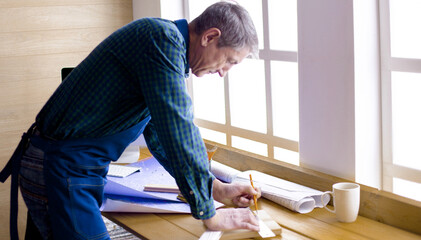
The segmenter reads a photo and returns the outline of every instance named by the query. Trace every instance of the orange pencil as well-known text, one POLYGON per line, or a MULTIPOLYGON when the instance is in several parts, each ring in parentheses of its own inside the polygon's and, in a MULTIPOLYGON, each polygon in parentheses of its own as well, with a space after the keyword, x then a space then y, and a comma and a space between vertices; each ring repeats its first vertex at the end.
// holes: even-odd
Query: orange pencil
MULTIPOLYGON (((258 213, 257 198, 257 197, 255 194, 253 197, 255 206, 256 214, 258 213)), ((252 178, 252 176, 253 175, 249 174, 251 185, 251 186, 255 189, 252 178)))

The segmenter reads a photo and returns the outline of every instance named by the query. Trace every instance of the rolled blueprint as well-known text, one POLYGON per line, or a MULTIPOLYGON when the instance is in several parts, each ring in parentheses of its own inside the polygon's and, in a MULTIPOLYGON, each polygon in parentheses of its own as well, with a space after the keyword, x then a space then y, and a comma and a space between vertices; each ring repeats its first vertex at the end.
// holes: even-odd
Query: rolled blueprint
MULTIPOLYGON (((263 197, 289 209, 296 212, 303 213, 311 212, 316 207, 322 208, 323 206, 321 199, 323 192, 298 184, 260 172, 252 170, 242 172, 238 170, 215 161, 213 161, 211 167, 211 171, 214 175, 216 177, 222 181, 231 183, 232 182, 240 182, 249 183, 249 174, 252 174, 254 183, 261 188, 263 197)), ((324 203, 328 203, 330 199, 330 195, 324 195, 324 203)))

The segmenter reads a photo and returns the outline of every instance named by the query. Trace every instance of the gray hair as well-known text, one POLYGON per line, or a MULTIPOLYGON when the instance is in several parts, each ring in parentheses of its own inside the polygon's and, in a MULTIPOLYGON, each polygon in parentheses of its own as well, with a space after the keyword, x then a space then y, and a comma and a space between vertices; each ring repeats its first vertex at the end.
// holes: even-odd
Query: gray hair
POLYGON ((255 27, 248 12, 241 6, 239 4, 227 2, 218 2, 208 7, 200 16, 199 16, 192 21, 192 25, 194 26, 194 30, 196 34, 200 35, 205 31, 211 28, 217 28, 222 32, 218 42, 218 47, 230 47, 236 50, 239 50, 248 47, 253 57, 258 57, 258 39, 255 27))

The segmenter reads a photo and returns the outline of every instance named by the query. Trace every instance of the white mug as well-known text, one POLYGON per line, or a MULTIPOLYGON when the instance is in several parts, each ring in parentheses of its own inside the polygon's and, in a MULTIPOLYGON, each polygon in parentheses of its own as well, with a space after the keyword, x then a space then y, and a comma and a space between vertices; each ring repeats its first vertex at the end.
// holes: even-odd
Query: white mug
POLYGON ((337 183, 333 185, 333 191, 328 191, 323 193, 321 198, 324 208, 331 212, 336 214, 337 219, 341 222, 354 222, 358 216, 360 201, 360 186, 355 183, 341 182, 343 183, 337 183), (323 201, 323 196, 326 194, 331 194, 333 197, 333 203, 334 209, 332 210, 327 207, 323 201))

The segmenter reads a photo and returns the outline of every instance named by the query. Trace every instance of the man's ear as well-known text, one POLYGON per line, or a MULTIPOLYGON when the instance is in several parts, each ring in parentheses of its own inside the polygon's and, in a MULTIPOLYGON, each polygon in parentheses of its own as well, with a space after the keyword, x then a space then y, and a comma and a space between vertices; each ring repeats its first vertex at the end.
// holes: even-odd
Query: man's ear
POLYGON ((207 46, 211 43, 218 40, 221 35, 221 31, 217 28, 211 28, 207 30, 202 34, 201 41, 202 46, 207 46))

